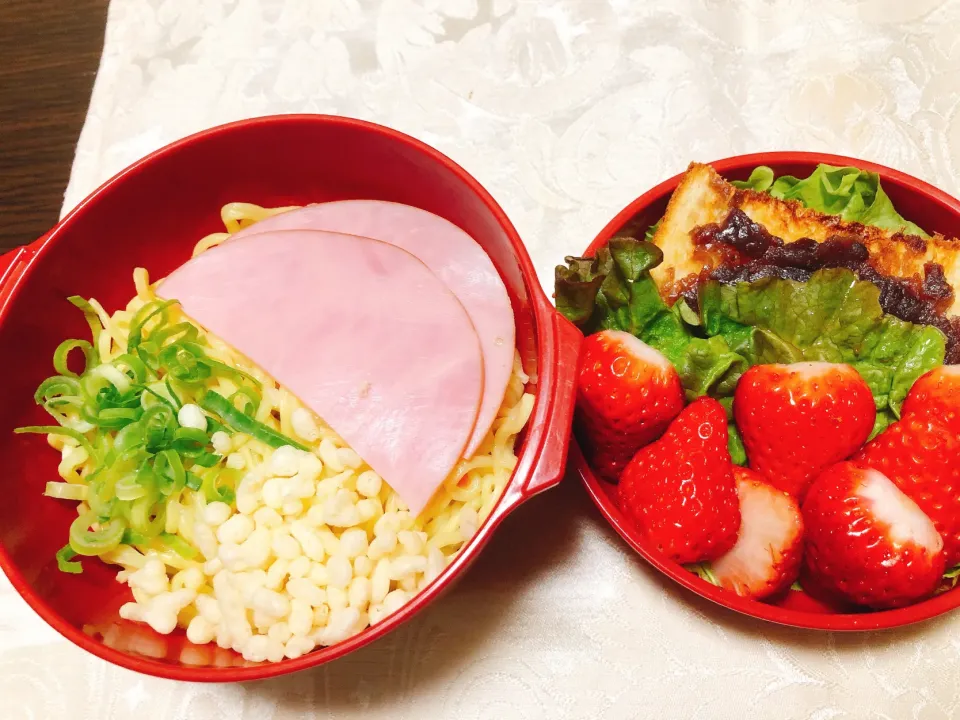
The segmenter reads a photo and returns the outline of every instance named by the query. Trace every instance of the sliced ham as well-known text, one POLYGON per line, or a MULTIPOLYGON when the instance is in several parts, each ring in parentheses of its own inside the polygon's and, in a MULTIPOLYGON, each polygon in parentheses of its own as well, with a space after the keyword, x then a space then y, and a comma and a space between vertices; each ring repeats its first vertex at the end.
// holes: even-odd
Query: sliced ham
POLYGON ((461 457, 475 423, 483 391, 483 364, 479 340, 466 310, 444 283, 415 256, 396 246, 368 238, 327 232, 298 230, 254 234, 212 249, 185 263, 158 286, 159 297, 179 300, 186 314, 256 363, 321 417, 398 493, 413 513, 419 513, 461 457))
POLYGON ((418 208, 396 203, 372 200, 346 200, 309 206, 268 218, 237 233, 234 239, 269 231, 295 229, 325 230, 374 238, 404 249, 417 257, 440 277, 463 304, 480 338, 484 364, 484 394, 476 424, 465 452, 466 457, 473 455, 489 430, 501 405, 512 370, 515 344, 515 324, 510 299, 500 276, 488 255, 471 236, 447 220, 418 208))

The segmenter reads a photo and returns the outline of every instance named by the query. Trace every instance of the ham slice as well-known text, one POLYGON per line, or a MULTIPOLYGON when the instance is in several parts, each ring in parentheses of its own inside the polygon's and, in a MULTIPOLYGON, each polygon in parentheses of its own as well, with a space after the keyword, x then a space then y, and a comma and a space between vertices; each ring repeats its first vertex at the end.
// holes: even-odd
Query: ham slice
POLYGON ((234 239, 269 231, 299 229, 323 230, 369 237, 397 246, 416 256, 443 280, 464 306, 476 330, 481 344, 484 366, 484 393, 476 423, 465 452, 465 458, 473 455, 489 430, 502 403, 513 365, 515 342, 514 318, 509 297, 500 275, 487 254, 471 236, 449 221, 419 208, 396 203, 372 200, 346 200, 309 206, 268 218, 237 233, 234 239))
POLYGON ((158 286, 159 297, 180 300, 184 313, 255 362, 327 422, 396 491, 415 515, 421 510, 461 457, 475 423, 482 395, 483 367, 480 343, 466 310, 442 281, 418 259, 399 247, 368 238, 327 232, 299 230, 256 234, 216 247, 186 262, 158 286))

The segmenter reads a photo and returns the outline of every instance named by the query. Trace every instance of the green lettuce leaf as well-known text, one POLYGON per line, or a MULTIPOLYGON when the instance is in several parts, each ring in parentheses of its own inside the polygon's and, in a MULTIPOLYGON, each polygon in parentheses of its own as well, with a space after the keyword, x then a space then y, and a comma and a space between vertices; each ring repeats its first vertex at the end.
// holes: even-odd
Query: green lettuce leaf
MULTIPOLYGON (((676 368, 689 400, 707 394, 722 400, 731 398, 737 380, 749 366, 745 358, 730 349, 725 338, 698 335, 699 316, 683 301, 667 307, 648 271, 662 261, 662 252, 652 244, 631 238, 617 238, 591 258, 567 257, 567 266, 557 266, 555 277, 555 301, 561 313, 588 334, 605 329, 614 329, 629 332, 663 353, 676 368)), ((731 424, 730 442, 731 454, 741 465, 746 459, 737 433, 731 424)), ((730 418, 730 405, 725 403, 730 418)))
POLYGON ((748 189, 760 192, 768 192, 773 184, 775 179, 774 171, 769 166, 757 166, 751 173, 746 181, 731 181, 731 184, 741 189, 748 189))
POLYGON ((662 218, 652 225, 646 230, 644 239, 648 242, 652 242, 655 235, 662 221, 662 218))
MULTIPOLYGON (((937 591, 938 594, 947 590, 953 589, 957 584, 960 579, 960 565, 956 565, 945 572, 943 576, 944 581, 946 581, 937 591)), ((705 570, 706 572, 710 572, 709 570, 705 570)))
POLYGON ((555 298, 557 307, 563 315, 587 333, 606 328, 616 328, 635 334, 660 313, 660 308, 666 309, 647 271, 662 262, 662 251, 655 245, 628 237, 612 239, 591 258, 566 257, 567 266, 557 265, 555 273, 555 298))
POLYGON ((745 448, 738 430, 732 421, 728 426, 728 447, 733 464, 744 466, 747 465, 747 458, 745 448))
POLYGON ((567 258, 567 266, 556 267, 555 297, 558 309, 587 334, 605 329, 614 329, 629 332, 662 352, 677 369, 691 399, 717 388, 722 395, 746 368, 744 360, 730 351, 724 338, 697 337, 693 332, 696 326, 688 322, 698 317, 687 304, 676 303, 671 309, 663 300, 648 271, 662 260, 662 252, 652 244, 630 238, 617 238, 591 258, 567 258))
POLYGON ((888 411, 896 418, 908 390, 919 376, 943 362, 945 354, 945 337, 935 327, 913 324, 883 313, 879 301, 879 289, 871 282, 858 280, 852 271, 844 269, 826 269, 815 272, 806 283, 770 278, 732 285, 709 282, 703 285, 700 296, 701 315, 705 332, 712 337, 720 337, 750 365, 774 362, 820 361, 849 363, 855 367, 871 388, 879 411, 888 411))
POLYGON ((807 207, 825 213, 839 216, 844 220, 925 237, 926 233, 917 225, 903 218, 895 209, 892 202, 881 186, 879 176, 875 173, 866 172, 854 167, 836 167, 820 163, 810 176, 803 180, 789 175, 776 178, 771 168, 763 166, 754 169, 747 181, 733 181, 734 186, 768 193, 776 198, 787 200, 797 200, 807 207))
MULTIPOLYGON (((874 435, 899 417, 901 405, 910 387, 921 374, 944 362, 946 338, 933 326, 916 325, 882 313, 878 287, 845 269, 824 269, 816 272, 805 282, 768 278, 728 286, 712 280, 701 285, 697 313, 683 300, 667 307, 648 272, 663 259, 659 250, 649 243, 630 238, 617 238, 591 258, 567 258, 567 264, 556 269, 556 299, 559 310, 587 334, 607 328, 627 331, 663 353, 676 368, 689 401, 706 394, 722 402, 730 419, 733 393, 742 374, 752 365, 806 361, 842 362, 853 365, 871 388, 878 412, 874 435)), ((732 457, 739 462, 746 460, 738 434, 731 423, 729 444, 732 457)))
POLYGON ((719 582, 716 578, 709 563, 697 563, 684 566, 688 571, 696 575, 707 582, 714 585, 719 586, 719 582))

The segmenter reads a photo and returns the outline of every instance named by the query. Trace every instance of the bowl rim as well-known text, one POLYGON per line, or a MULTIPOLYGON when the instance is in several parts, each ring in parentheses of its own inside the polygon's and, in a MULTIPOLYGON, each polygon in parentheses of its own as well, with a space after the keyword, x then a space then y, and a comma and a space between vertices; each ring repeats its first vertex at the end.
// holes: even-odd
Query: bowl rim
MULTIPOLYGON (((64 619, 32 587, 15 564, 4 545, 0 542, 0 566, 17 592, 47 624, 78 647, 110 663, 151 676, 188 682, 217 683, 254 681, 287 674, 332 661, 370 643, 404 623, 452 585, 474 561, 504 518, 524 501, 561 479, 529 488, 536 473, 538 457, 551 438, 544 431, 534 444, 528 441, 518 457, 518 463, 492 511, 453 560, 436 579, 391 616, 344 641, 321 648, 294 659, 244 666, 192 666, 135 655, 107 646, 64 619)), ((560 318, 544 293, 531 260, 516 229, 492 195, 463 167, 431 146, 396 129, 365 120, 335 115, 301 113, 258 116, 211 127, 171 142, 130 164, 100 185, 72 209, 51 230, 28 247, 12 251, 13 265, 5 270, 0 266, 0 325, 9 314, 10 300, 29 276, 34 262, 52 247, 54 243, 106 193, 129 178, 151 170, 155 163, 188 147, 222 135, 266 125, 282 127, 290 123, 304 123, 357 129, 402 144, 456 175, 482 203, 508 237, 527 291, 536 340, 538 367, 560 351, 556 337, 564 332, 560 318)), ((547 420, 554 415, 553 391, 562 380, 556 373, 540 371, 531 418, 536 416, 542 403, 547 420)), ((567 444, 561 445, 565 457, 567 444)))
MULTIPOLYGON (((716 604, 744 615, 782 625, 804 629, 849 632, 891 629, 930 619, 960 606, 960 591, 954 588, 912 605, 896 609, 859 613, 818 613, 775 606, 741 596, 709 583, 644 543, 604 489, 609 484, 597 477, 587 463, 575 436, 571 441, 570 464, 577 472, 589 495, 605 519, 628 545, 659 571, 685 588, 716 604)), ((891 181, 943 207, 960 219, 960 201, 931 184, 900 171, 876 163, 841 155, 804 151, 774 151, 732 156, 708 163, 721 175, 734 170, 752 169, 757 166, 791 163, 816 165, 822 163, 838 166, 852 166, 880 175, 882 180, 891 181)), ((671 194, 677 187, 684 173, 680 173, 655 186, 631 202, 602 229, 588 246, 585 255, 591 255, 638 213, 671 194)))

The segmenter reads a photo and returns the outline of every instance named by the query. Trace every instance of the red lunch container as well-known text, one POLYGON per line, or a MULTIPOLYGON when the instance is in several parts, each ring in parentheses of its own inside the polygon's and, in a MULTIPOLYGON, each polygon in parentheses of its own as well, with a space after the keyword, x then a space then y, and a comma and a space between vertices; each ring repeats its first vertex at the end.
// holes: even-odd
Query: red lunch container
POLYGON ((287 115, 252 119, 214 128, 169 145, 132 165, 97 189, 43 238, 0 259, 0 366, 8 384, 0 408, 0 455, 4 460, 0 514, 0 565, 18 591, 40 616, 68 639, 105 660, 151 675, 190 681, 237 681, 271 677, 326 663, 372 641, 406 621, 450 586, 477 556, 505 516, 535 494, 559 483, 565 464, 574 399, 576 362, 582 335, 555 311, 542 289, 518 233, 495 201, 467 172, 439 152, 399 132, 358 120, 318 115, 287 115), (297 205, 351 198, 382 199, 422 208, 455 223, 477 240, 493 260, 510 294, 516 321, 517 342, 536 397, 532 416, 517 447, 518 464, 493 512, 442 574, 396 614, 341 643, 274 664, 250 664, 231 651, 191 646, 180 631, 168 637, 118 618, 117 607, 130 599, 129 590, 114 580, 115 568, 91 562, 80 576, 60 573, 54 557, 76 515, 74 505, 42 496, 46 481, 57 478, 57 455, 39 437, 12 434, 15 427, 49 422, 33 401, 34 388, 50 373, 50 357, 61 340, 88 332, 82 317, 65 302, 67 295, 95 296, 112 313, 133 295, 132 270, 139 265, 159 279, 190 258, 196 240, 222 228, 219 213, 224 203, 241 200, 267 206, 297 205))
MULTIPOLYGON (((740 597, 736 593, 713 585, 663 555, 637 531, 634 525, 618 508, 615 501, 615 486, 595 476, 575 440, 570 451, 571 465, 576 468, 588 492, 604 516, 629 545, 656 568, 685 587, 722 606, 753 617, 795 627, 839 631, 873 630, 896 627, 931 618, 960 606, 960 591, 954 587, 922 602, 898 609, 872 612, 824 605, 803 592, 792 591, 771 603, 740 597)), ((771 152, 731 157, 709 164, 727 180, 745 180, 756 166, 770 166, 776 176, 789 175, 807 178, 821 162, 833 166, 853 166, 879 175, 884 190, 902 216, 917 223, 929 232, 938 232, 948 237, 960 237, 960 202, 929 184, 896 170, 850 157, 808 152, 771 152)), ((649 190, 627 206, 604 227, 585 251, 590 256, 621 231, 641 233, 663 216, 669 199, 683 177, 678 174, 649 190)))

